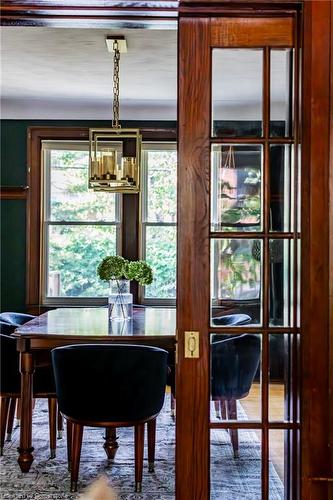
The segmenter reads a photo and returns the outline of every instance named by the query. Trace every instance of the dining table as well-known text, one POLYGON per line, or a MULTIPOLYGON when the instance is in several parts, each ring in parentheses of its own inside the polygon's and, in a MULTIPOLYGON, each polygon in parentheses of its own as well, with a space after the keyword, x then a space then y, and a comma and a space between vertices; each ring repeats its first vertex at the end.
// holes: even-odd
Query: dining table
MULTIPOLYGON (((13 335, 16 339, 20 357, 21 391, 20 441, 18 462, 22 472, 28 472, 34 459, 32 441, 33 383, 35 369, 41 366, 51 365, 51 350, 57 347, 76 344, 115 343, 121 343, 153 346, 165 349, 170 353, 174 352, 176 340, 176 308, 134 306, 132 318, 128 320, 116 321, 109 321, 108 307, 82 307, 60 308, 50 310, 40 315, 16 329, 13 335)), ((114 431, 106 436, 105 450, 109 458, 113 458, 118 445, 114 431)))

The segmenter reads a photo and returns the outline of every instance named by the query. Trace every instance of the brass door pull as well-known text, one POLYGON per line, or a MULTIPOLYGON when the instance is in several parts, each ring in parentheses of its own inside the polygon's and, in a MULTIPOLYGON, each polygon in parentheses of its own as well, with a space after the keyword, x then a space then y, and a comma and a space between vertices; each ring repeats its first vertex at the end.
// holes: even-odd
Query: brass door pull
POLYGON ((199 358, 199 332, 197 331, 185 331, 185 350, 184 357, 187 358, 199 358))

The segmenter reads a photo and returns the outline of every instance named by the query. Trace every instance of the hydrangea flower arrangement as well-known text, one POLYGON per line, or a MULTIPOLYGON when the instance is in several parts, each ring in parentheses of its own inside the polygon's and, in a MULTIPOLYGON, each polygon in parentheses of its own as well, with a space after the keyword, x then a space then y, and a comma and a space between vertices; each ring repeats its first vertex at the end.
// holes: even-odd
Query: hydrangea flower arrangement
POLYGON ((153 280, 153 272, 151 267, 144 261, 129 261, 121 256, 115 255, 113 256, 108 256, 103 259, 98 266, 97 273, 100 279, 105 281, 125 279, 137 281, 142 286, 151 284, 153 280))

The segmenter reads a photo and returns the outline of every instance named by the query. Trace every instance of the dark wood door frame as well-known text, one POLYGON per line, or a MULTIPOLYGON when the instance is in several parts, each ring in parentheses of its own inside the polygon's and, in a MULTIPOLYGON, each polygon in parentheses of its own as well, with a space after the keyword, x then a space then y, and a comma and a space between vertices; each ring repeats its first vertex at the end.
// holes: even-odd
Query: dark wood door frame
POLYGON ((303 123, 302 156, 303 207, 302 215, 303 223, 302 258, 302 328, 303 332, 302 403, 302 498, 320 499, 329 498, 329 490, 333 495, 333 480, 332 439, 333 397, 329 390, 332 385, 332 348, 333 344, 332 323, 332 281, 333 247, 332 232, 329 239, 329 232, 333 225, 332 205, 333 185, 332 175, 333 167, 333 127, 332 110, 333 102, 332 81, 333 53, 332 49, 333 3, 328 1, 305 1, 304 5, 303 68, 303 123), (331 432, 331 443, 329 443, 329 432, 331 432))
MULTIPOLYGON (((333 478, 333 426, 329 424, 333 419, 333 379, 332 374, 333 352, 333 204, 328 201, 333 199, 333 70, 332 58, 333 30, 333 3, 327 0, 285 1, 199 1, 187 1, 183 0, 180 7, 192 14, 208 15, 221 7, 225 10, 261 12, 265 9, 279 9, 298 4, 302 5, 304 22, 303 43, 304 65, 303 82, 302 176, 303 182, 303 213, 302 274, 305 278, 302 285, 303 358, 302 379, 302 497, 321 500, 333 494, 328 478, 333 478)), ((92 10, 90 1, 81 1, 80 10, 69 2, 43 1, 4 1, 1 8, 3 26, 55 26, 65 20, 68 27, 82 26, 81 22, 94 23, 97 19, 126 19, 129 15, 133 20, 166 19, 177 16, 178 2, 117 2, 94 1, 92 10)), ((194 478, 193 484, 198 488, 195 498, 205 498, 204 489, 208 476, 194 478)), ((192 475, 196 470, 201 476, 199 460, 197 466, 188 470, 192 475)), ((187 475, 179 480, 189 483, 187 475)), ((191 451, 194 443, 186 443, 191 451)))

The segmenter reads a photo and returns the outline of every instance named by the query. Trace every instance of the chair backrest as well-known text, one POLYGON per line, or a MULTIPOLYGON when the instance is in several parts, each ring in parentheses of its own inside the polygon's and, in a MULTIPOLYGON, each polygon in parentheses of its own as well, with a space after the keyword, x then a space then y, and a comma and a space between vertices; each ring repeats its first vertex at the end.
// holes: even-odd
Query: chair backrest
POLYGON ((29 314, 13 312, 4 312, 0 314, 0 321, 2 321, 16 326, 17 327, 24 324, 29 321, 37 317, 29 314))
POLYGON ((261 342, 259 337, 254 334, 245 334, 243 335, 230 337, 224 340, 212 344, 212 370, 211 374, 212 380, 212 395, 213 399, 219 398, 230 399, 239 399, 245 397, 249 391, 259 364, 260 358, 261 342))
POLYGON ((167 367, 167 352, 161 349, 145 346, 127 345, 95 344, 91 345, 76 345, 57 348, 52 351, 52 358, 58 402, 60 410, 66 416, 86 422, 129 422, 147 419, 160 412, 164 401, 167 367))
POLYGON ((0 333, 6 335, 11 335, 15 330, 17 328, 16 325, 10 324, 6 322, 0 320, 0 333))
MULTIPOLYGON (((251 323, 252 319, 249 315, 245 314, 231 314, 229 315, 225 315, 213 318, 212 321, 213 325, 218 326, 240 326, 251 323)), ((221 335, 212 335, 212 344, 221 340, 221 335)), ((224 335, 223 338, 225 339, 231 337, 233 335, 224 335)))
POLYGON ((249 315, 245 314, 232 314, 228 315, 225 315, 213 318, 212 321, 214 325, 219 326, 238 326, 248 324, 250 323, 252 318, 249 315))
MULTIPOLYGON (((1 394, 11 394, 20 395, 21 389, 21 375, 19 371, 19 353, 17 350, 17 339, 10 334, 16 329, 16 325, 10 325, 6 323, 0 322, 1 333, 0 338, 0 351, 1 371, 0 388, 1 394)), ((43 366, 41 367, 37 367, 34 374, 34 383, 33 385, 34 395, 52 395, 54 398, 55 388, 52 366, 43 366)))
POLYGON ((10 393, 20 393, 21 382, 20 378, 19 367, 19 354, 16 349, 16 338, 0 333, 0 349, 1 369, 0 390, 1 394, 10 393))

